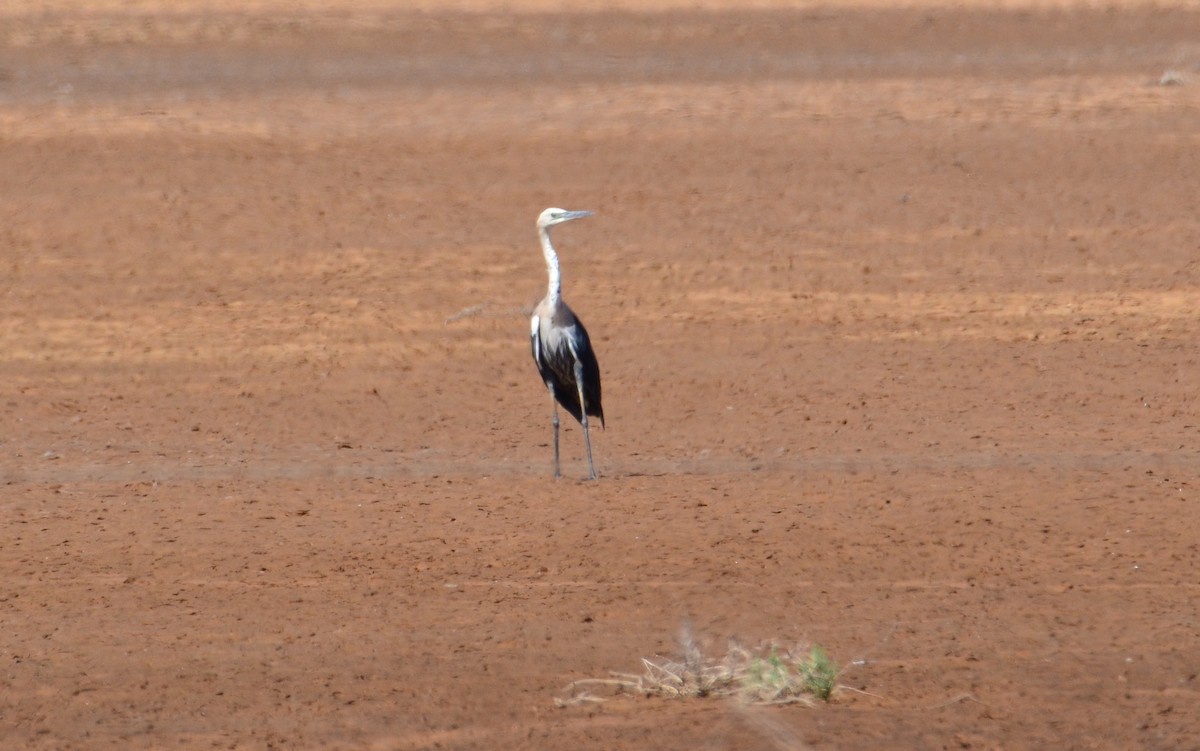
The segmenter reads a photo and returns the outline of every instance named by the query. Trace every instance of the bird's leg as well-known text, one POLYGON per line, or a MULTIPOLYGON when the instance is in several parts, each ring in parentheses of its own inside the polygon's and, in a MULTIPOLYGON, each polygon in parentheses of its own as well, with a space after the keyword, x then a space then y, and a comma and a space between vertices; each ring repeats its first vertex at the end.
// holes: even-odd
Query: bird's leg
POLYGON ((581 362, 576 360, 574 364, 574 372, 579 398, 581 417, 581 424, 584 432, 586 449, 589 468, 589 479, 593 480, 597 479, 592 456, 588 418, 587 411, 587 406, 584 400, 583 377, 583 370, 581 362))
POLYGON ((552 420, 554 439, 554 477, 557 478, 561 477, 560 470, 559 443, 559 426, 560 424, 557 407, 557 402, 554 396, 552 387, 550 390, 552 405, 552 420))
POLYGON ((589 469, 589 480, 596 480, 597 477, 593 462, 587 415, 583 414, 582 425, 585 436, 585 440, 589 469))

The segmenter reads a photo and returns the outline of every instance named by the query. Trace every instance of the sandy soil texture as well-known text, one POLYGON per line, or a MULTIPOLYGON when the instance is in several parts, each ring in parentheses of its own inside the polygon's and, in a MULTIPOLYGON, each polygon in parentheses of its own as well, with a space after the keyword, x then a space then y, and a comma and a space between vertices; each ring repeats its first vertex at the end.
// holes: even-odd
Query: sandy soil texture
POLYGON ((552 3, 443 5, 97 2, 6 8, 0 30, 0 580, 0 747, 37 749, 1192 749, 1200 736, 1200 229, 1196 208, 1200 121, 1200 13, 1187 7, 1149 4, 839 5, 628 3, 576 13, 552 3), (627 697, 559 709, 554 700, 572 680, 640 670, 640 658, 671 654, 685 621, 716 656, 728 640, 823 646, 845 669, 830 705, 759 709, 720 699, 681 701, 627 697), (546 282, 532 222, 546 205, 597 212, 556 232, 567 299, 589 326, 603 372, 607 429, 594 435, 599 482, 586 483, 579 427, 564 429, 564 479, 551 480, 550 404, 529 357, 527 314, 546 282))

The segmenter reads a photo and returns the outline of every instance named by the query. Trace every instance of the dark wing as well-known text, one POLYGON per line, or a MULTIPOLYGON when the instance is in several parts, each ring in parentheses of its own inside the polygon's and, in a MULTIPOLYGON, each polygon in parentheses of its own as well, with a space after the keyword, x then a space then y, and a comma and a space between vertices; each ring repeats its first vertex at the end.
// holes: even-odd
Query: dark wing
POLYGON ((603 428, 604 419, 601 401, 601 392, 599 366, 591 346, 589 337, 581 322, 572 315, 568 326, 563 327, 553 346, 541 338, 540 326, 533 326, 531 332, 531 346, 533 357, 542 378, 561 406, 578 421, 582 421, 583 412, 579 402, 579 390, 576 383, 574 366, 577 358, 581 365, 584 397, 588 415, 598 417, 603 428))
POLYGON ((576 354, 582 366, 584 400, 587 414, 598 418, 604 428, 604 417, 602 405, 602 396, 601 379, 598 361, 592 348, 589 336, 582 322, 576 318, 576 328, 577 334, 575 344, 576 354))

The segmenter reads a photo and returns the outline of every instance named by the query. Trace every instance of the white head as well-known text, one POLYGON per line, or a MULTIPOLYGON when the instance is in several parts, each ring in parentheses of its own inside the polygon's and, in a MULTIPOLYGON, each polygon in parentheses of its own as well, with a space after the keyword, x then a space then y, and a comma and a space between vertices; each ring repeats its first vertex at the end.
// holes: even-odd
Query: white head
POLYGON ((544 210, 539 216, 537 222, 537 226, 539 230, 545 230, 552 226, 566 222, 575 219, 592 215, 593 211, 570 211, 559 208, 552 207, 544 210))

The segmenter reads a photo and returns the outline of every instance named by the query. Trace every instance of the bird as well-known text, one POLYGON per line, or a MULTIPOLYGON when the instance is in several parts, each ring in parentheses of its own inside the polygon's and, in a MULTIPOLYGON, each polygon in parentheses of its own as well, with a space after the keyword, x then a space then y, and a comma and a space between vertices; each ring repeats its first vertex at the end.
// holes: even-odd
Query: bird
POLYGON ((551 396, 554 439, 554 478, 560 478, 558 404, 581 424, 584 433, 590 480, 596 480, 589 430, 589 416, 597 417, 604 428, 604 416, 601 400, 601 385, 599 365, 584 324, 562 299, 560 263, 550 240, 549 229, 553 226, 592 215, 593 211, 570 211, 552 207, 544 210, 537 219, 537 229, 547 269, 548 283, 546 295, 536 306, 531 318, 531 349, 536 366, 551 396))

